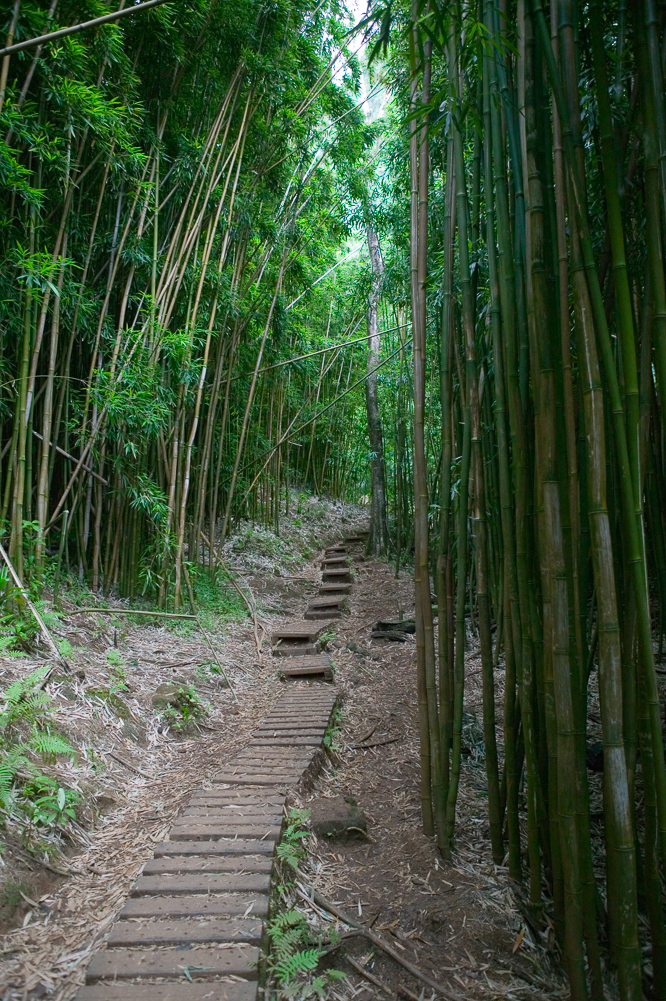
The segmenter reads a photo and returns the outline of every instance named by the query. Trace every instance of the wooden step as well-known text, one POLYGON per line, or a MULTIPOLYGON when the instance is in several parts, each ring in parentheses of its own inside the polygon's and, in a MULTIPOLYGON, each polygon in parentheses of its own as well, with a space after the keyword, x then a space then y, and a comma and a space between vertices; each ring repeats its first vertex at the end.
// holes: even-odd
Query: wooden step
MULTIPOLYGON (((280 674, 284 677, 294 677, 323 676, 324 680, 329 680, 333 679, 331 660, 326 654, 313 657, 298 657, 292 658, 285 665, 280 667, 280 674)), ((320 718, 328 721, 329 712, 324 712, 320 718)), ((271 726, 270 720, 265 723, 266 728, 271 726)))
POLYGON ((339 594, 347 595, 351 593, 352 587, 351 582, 334 582, 321 585, 318 592, 320 596, 339 594))
POLYGON ((328 607, 334 609, 341 610, 346 601, 346 596, 344 595, 332 595, 316 597, 309 602, 308 607, 308 611, 317 608, 321 609, 328 607))
POLYGON ((296 620, 286 624, 271 634, 271 643, 274 646, 283 641, 292 641, 314 644, 321 634, 325 631, 326 627, 325 623, 315 626, 310 622, 302 620, 296 620))
POLYGON ((328 569, 323 571, 322 578, 322 583, 336 583, 338 582, 351 583, 352 580, 349 568, 341 568, 339 569, 328 569))
POLYGON ((279 657, 290 657, 308 655, 316 655, 320 653, 320 649, 317 643, 312 644, 306 643, 287 643, 281 642, 279 646, 273 648, 272 655, 279 657))
POLYGON ((255 1001, 257 993, 257 985, 255 981, 216 981, 214 994, 210 982, 191 983, 180 978, 176 981, 145 984, 137 983, 122 984, 103 982, 82 987, 75 996, 75 1001, 255 1001))

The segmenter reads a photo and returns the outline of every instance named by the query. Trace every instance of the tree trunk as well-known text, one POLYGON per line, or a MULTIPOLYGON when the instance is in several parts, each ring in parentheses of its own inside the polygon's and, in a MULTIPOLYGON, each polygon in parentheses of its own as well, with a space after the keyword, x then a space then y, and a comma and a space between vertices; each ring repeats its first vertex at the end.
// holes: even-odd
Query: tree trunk
POLYGON ((372 270, 372 287, 368 298, 367 321, 368 344, 367 365, 368 377, 366 381, 366 402, 371 471, 371 514, 368 553, 374 556, 382 556, 386 554, 389 539, 387 519, 385 473, 382 427, 378 399, 378 376, 376 371, 379 361, 380 345, 377 311, 381 288, 384 266, 376 234, 372 226, 367 225, 367 238, 372 270))

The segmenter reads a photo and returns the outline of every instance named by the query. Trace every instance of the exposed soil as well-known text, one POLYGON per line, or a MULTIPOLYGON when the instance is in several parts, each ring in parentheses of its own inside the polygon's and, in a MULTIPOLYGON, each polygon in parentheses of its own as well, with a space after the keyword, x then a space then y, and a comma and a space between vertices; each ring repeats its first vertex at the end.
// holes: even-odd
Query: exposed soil
MULTIPOLYGON (((349 914, 373 927, 410 961, 458 996, 486 998, 525 995, 548 997, 569 996, 565 980, 544 949, 536 943, 517 906, 507 869, 492 864, 487 816, 486 785, 480 722, 481 689, 480 662, 472 650, 467 660, 463 741, 464 751, 453 862, 447 863, 440 857, 433 839, 424 837, 421 826, 414 636, 407 635, 405 643, 371 639, 372 627, 378 620, 414 616, 413 582, 403 571, 397 581, 391 566, 366 559, 357 565, 350 614, 336 623, 336 682, 344 697, 340 731, 335 742, 332 765, 312 796, 351 796, 368 817, 368 840, 315 842, 308 873, 315 887, 349 914), (367 751, 353 747, 360 742, 376 744, 367 751)), ((401 984, 418 996, 423 985, 360 936, 335 954, 335 964, 349 973, 349 987, 336 984, 331 996, 385 996, 340 959, 346 952, 394 991, 401 984)))
MULTIPOLYGON (((77 763, 58 765, 60 780, 84 792, 84 807, 65 839, 52 838, 65 853, 48 862, 61 876, 7 847, 0 890, 10 903, 16 882, 24 889, 21 903, 3 917, 6 933, 1 936, 0 991, 3 1001, 47 996, 66 1001, 82 982, 87 961, 103 939, 140 868, 167 831, 189 793, 239 749, 285 688, 265 639, 273 625, 304 612, 307 599, 315 593, 321 553, 312 553, 313 536, 323 545, 354 529, 366 512, 322 503, 281 541, 266 533, 239 537, 225 549, 225 557, 248 582, 258 603, 259 653, 252 619, 214 626, 213 643, 238 699, 199 670, 212 656, 198 633, 188 627, 126 626, 115 636, 109 621, 90 616, 71 632, 72 666, 86 677, 53 681, 48 689, 57 702, 57 726, 81 751, 77 763), (210 709, 199 727, 178 733, 156 715, 151 700, 157 686, 174 675, 194 684, 210 709), (129 689, 118 694, 130 711, 125 714, 90 691, 111 685, 108 653, 115 640, 127 666, 129 689)), ((526 994, 551 998, 568 995, 562 975, 524 923, 505 869, 491 864, 480 724, 480 665, 471 651, 467 671, 465 745, 454 860, 447 864, 438 855, 434 841, 421 834, 414 636, 401 643, 370 639, 371 628, 379 619, 413 615, 413 586, 408 572, 398 578, 387 564, 360 559, 347 615, 335 623, 335 639, 329 642, 342 703, 341 726, 330 753, 330 764, 310 796, 352 795, 368 818, 368 840, 323 843, 312 837, 306 873, 318 890, 385 936, 409 959, 459 996, 489 998, 526 994), (352 746, 363 738, 376 746, 361 750, 352 746)), ((348 954, 394 990, 401 984, 418 997, 423 986, 359 935, 330 954, 331 962, 350 976, 328 990, 331 998, 382 996, 382 992, 352 969, 343 957, 348 954)), ((1 684, 28 670, 28 661, 1 661, 1 684)), ((8 839, 16 845, 21 832, 7 828, 8 839)), ((325 927, 322 915, 309 910, 313 921, 325 927)))

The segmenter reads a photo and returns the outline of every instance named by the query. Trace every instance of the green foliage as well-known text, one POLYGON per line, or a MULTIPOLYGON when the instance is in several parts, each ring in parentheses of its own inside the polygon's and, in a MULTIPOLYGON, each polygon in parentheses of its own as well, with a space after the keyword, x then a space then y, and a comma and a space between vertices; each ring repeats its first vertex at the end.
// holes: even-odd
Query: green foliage
POLYGON ((288 823, 283 833, 281 840, 276 849, 276 853, 280 859, 294 869, 298 868, 299 861, 307 854, 302 845, 302 840, 308 836, 308 831, 303 829, 302 825, 309 819, 310 811, 305 809, 292 808, 289 813, 288 823))
POLYGON ((316 976, 311 975, 320 963, 322 955, 320 936, 316 936, 304 913, 296 909, 291 909, 277 915, 267 926, 268 933, 271 943, 271 953, 269 961, 269 967, 278 982, 278 997, 283 998, 305 999, 312 997, 325 998, 327 985, 346 976, 338 970, 327 970, 316 976))
POLYGON ((0 800, 7 816, 25 829, 29 835, 32 830, 56 827, 65 828, 69 820, 75 818, 75 808, 81 797, 78 791, 64 788, 57 781, 40 770, 29 755, 39 756, 44 762, 54 762, 59 754, 74 755, 75 751, 69 742, 50 729, 51 698, 40 687, 50 668, 45 666, 10 684, 0 697, 0 800))
POLYGON ((58 648, 59 652, 65 659, 69 657, 73 654, 73 649, 71 645, 67 639, 63 638, 58 644, 58 648))
POLYGON ((322 742, 325 747, 333 749, 338 749, 335 743, 340 732, 342 716, 342 712, 339 706, 335 706, 331 718, 322 742))
POLYGON ((171 727, 177 730, 190 728, 199 719, 203 718, 208 710, 208 706, 201 701, 193 685, 180 687, 176 696, 170 699, 162 714, 171 727))
POLYGON ((198 609, 206 616, 214 617, 218 619, 232 621, 245 618, 248 614, 247 607, 238 593, 231 583, 227 573, 221 567, 217 568, 214 580, 212 580, 206 568, 189 565, 188 567, 198 609))

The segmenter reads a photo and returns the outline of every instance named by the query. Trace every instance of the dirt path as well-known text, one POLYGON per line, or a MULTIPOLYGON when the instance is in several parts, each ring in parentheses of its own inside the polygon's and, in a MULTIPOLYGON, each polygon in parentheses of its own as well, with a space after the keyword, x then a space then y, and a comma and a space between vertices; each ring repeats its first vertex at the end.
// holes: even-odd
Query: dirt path
MULTIPOLYGON (((406 572, 397 581, 391 568, 381 562, 357 561, 350 612, 337 621, 329 650, 336 665, 336 686, 342 700, 341 724, 329 765, 303 806, 316 796, 352 795, 368 818, 367 841, 321 843, 313 839, 307 875, 321 892, 389 938, 412 962, 464 997, 567 996, 565 984, 522 920, 505 869, 491 864, 480 725, 480 664, 469 655, 464 740, 468 753, 463 765, 454 863, 444 863, 420 828, 414 637, 402 644, 369 638, 375 621, 413 613, 413 584, 406 572), (363 738, 376 746, 361 750, 352 746, 363 738)), ((266 646, 258 657, 253 625, 248 621, 228 627, 214 638, 238 696, 210 687, 210 714, 196 741, 160 731, 153 720, 145 726, 144 748, 128 737, 126 723, 90 699, 89 688, 107 668, 100 651, 97 667, 86 656, 86 681, 76 682, 77 700, 53 686, 63 727, 73 737, 72 713, 82 713, 89 746, 106 753, 106 768, 100 780, 93 757, 79 782, 94 781, 98 798, 109 797, 93 829, 82 825, 74 831, 80 849, 70 852, 67 876, 35 872, 35 897, 27 896, 22 918, 26 925, 1 937, 0 989, 3 1001, 46 997, 67 1001, 82 983, 86 965, 116 917, 138 872, 163 838, 192 791, 248 742, 252 731, 285 690, 266 646)), ((198 637, 159 628, 129 629, 118 644, 125 659, 136 661, 133 718, 140 719, 152 692, 165 675, 164 663, 202 659, 205 651, 198 637)), ((297 573, 278 577, 262 568, 248 578, 262 608, 266 631, 303 612, 307 600, 316 594, 321 551, 297 573)), ((328 991, 333 998, 384 996, 344 960, 345 952, 393 990, 402 984, 418 998, 422 986, 359 936, 331 955, 332 963, 350 974, 328 991)), ((341 530, 329 524, 321 543, 333 542, 352 527, 348 518, 341 530)), ((104 651, 113 645, 113 635, 87 636, 104 651)), ((181 675, 194 667, 169 668, 181 675)))
MULTIPOLYGON (((55 829, 42 835, 43 862, 20 849, 27 832, 8 810, 3 815, 5 828, 0 859, 0 997, 5 1001, 50 997, 57 1001, 69 1000, 83 982, 85 968, 119 912, 134 879, 173 824, 184 803, 201 784, 248 743, 258 721, 266 716, 285 689, 267 644, 259 656, 252 620, 226 622, 213 613, 206 620, 217 656, 231 679, 236 700, 209 669, 211 650, 190 624, 131 624, 124 616, 115 623, 104 615, 80 615, 62 620, 54 629, 58 642, 68 642, 72 675, 53 678, 46 689, 51 696, 50 722, 77 750, 77 760, 43 768, 58 784, 81 791, 81 802, 64 838, 55 829), (176 730, 154 711, 153 699, 160 684, 176 680, 195 687, 199 698, 207 704, 207 714, 187 733, 176 730)), ((315 546, 352 527, 365 513, 357 508, 310 497, 278 538, 264 530, 246 526, 225 546, 224 559, 255 593, 259 610, 259 636, 266 638, 285 615, 302 614, 307 598, 316 595, 319 572, 317 561, 303 562, 304 553, 312 556, 315 546)), ((26 658, 0 656, 0 687, 4 688, 43 663, 26 658)), ((83 594, 78 600, 89 606, 91 596, 83 594)), ((76 608, 68 594, 65 607, 76 608)))

